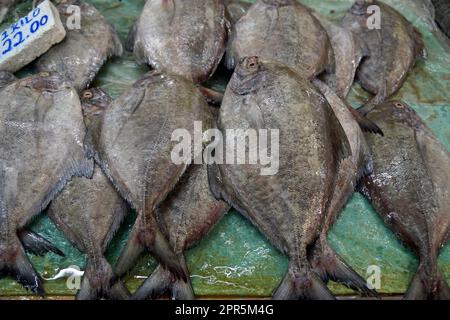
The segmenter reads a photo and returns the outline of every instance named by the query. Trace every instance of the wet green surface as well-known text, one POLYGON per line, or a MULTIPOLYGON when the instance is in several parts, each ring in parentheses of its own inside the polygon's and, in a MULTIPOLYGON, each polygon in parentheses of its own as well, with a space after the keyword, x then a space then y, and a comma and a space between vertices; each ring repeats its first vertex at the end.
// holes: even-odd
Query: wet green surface
MULTIPOLYGON (((287 259, 279 253, 243 218, 232 210, 209 235, 187 253, 187 259, 195 291, 198 295, 268 296, 277 285, 287 268, 287 259)), ((380 266, 382 276, 380 293, 400 293, 404 291, 418 263, 415 257, 399 243, 362 196, 355 194, 346 207, 329 236, 331 245, 364 277, 369 265, 380 266)), ((446 51, 437 39, 422 8, 409 0, 397 1, 386 1, 401 11, 423 33, 429 56, 427 62, 421 62, 411 73, 406 83, 396 96, 414 107, 450 151, 450 53, 446 51)), ((85 256, 72 247, 46 216, 42 215, 33 224, 33 228, 59 246, 67 255, 64 259, 51 254, 42 258, 30 256, 31 260, 43 277, 51 278, 62 269, 71 266, 78 266, 83 269, 85 256)), ((135 65, 131 54, 125 54, 122 58, 111 61, 102 71, 95 84, 103 86, 109 93, 116 97, 147 71, 148 67, 135 65)), ((91 0, 118 29, 121 39, 125 40, 130 27, 143 5, 144 0, 91 0)), ((314 8, 333 19, 339 19, 352 2, 348 0, 302 0, 304 4, 314 8)), ((151 271, 156 264, 148 257, 141 260, 128 278, 127 285, 133 290, 151 271)), ((113 263, 118 256, 134 217, 130 217, 116 237, 108 250, 108 257, 113 263)), ((46 289, 49 295, 65 295, 75 293, 67 288, 66 279, 46 282, 46 289)), ((23 295, 27 294, 20 286, 8 279, 0 280, 0 295, 23 295)), ((439 262, 450 284, 450 245, 442 250, 439 262)), ((359 105, 369 96, 356 84, 349 97, 354 107, 359 105)), ((223 89, 226 82, 226 76, 220 73, 208 83, 216 89, 223 89)), ((331 284, 333 291, 340 294, 350 292, 340 286, 331 284)), ((21 13, 26 13, 28 4, 20 8, 21 13)))

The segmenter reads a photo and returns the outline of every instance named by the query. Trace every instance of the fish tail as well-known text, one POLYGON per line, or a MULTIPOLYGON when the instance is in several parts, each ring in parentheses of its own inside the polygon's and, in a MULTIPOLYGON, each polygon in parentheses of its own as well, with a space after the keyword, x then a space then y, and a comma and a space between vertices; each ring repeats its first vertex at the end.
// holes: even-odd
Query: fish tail
POLYGON ((44 256, 47 252, 52 252, 62 257, 65 257, 65 254, 48 240, 38 234, 26 229, 19 232, 19 237, 25 250, 30 253, 39 256, 44 256))
POLYGON ((357 109, 357 110, 362 116, 366 116, 368 114, 380 104, 384 102, 388 96, 387 89, 387 81, 385 79, 381 82, 381 86, 378 91, 378 92, 369 102, 362 106, 357 109))
POLYGON ((366 296, 371 296, 379 298, 378 292, 368 287, 367 282, 356 271, 343 261, 341 257, 325 242, 322 241, 314 246, 311 262, 315 271, 324 282, 333 281, 341 284, 366 296))
POLYGON ((371 120, 364 116, 358 111, 354 109, 350 106, 348 106, 348 108, 352 114, 359 125, 362 131, 376 134, 380 134, 381 136, 385 136, 384 135, 383 131, 379 128, 377 124, 371 121, 371 120))
MULTIPOLYGON (((169 292, 172 298, 178 300, 194 300, 194 294, 190 281, 185 281, 175 278, 171 272, 159 265, 155 270, 138 289, 133 296, 133 299, 139 300, 152 299, 160 297, 165 293, 169 292)), ((186 274, 187 272, 184 257, 180 257, 180 262, 181 260, 186 274)))
POLYGON ((171 271, 176 278, 186 281, 187 277, 185 271, 176 255, 167 240, 161 232, 156 221, 147 224, 145 227, 141 226, 141 221, 136 221, 132 231, 129 237, 126 245, 120 256, 116 266, 116 274, 121 277, 133 266, 137 259, 142 253, 145 250, 149 251, 156 260, 166 268, 171 271))
POLYGON ((287 272, 284 278, 279 286, 276 290, 273 296, 273 299, 278 300, 335 300, 334 296, 323 281, 308 267, 299 268, 291 263, 287 272))
POLYGON ((116 278, 114 274, 111 266, 107 260, 102 256, 98 257, 92 257, 88 258, 85 272, 81 284, 80 289, 77 293, 76 298, 78 300, 95 300, 103 298, 118 300, 124 300, 128 299, 130 295, 127 291, 126 287, 122 284, 120 280, 115 282, 116 278))
POLYGON ((45 297, 45 292, 41 278, 30 262, 18 238, 10 242, 7 248, 0 250, 0 279, 6 276, 10 276, 12 277, 25 288, 40 296, 45 297))
POLYGON ((404 300, 450 300, 450 288, 444 276, 437 266, 436 261, 429 264, 420 263, 416 273, 407 290, 404 296, 404 300))

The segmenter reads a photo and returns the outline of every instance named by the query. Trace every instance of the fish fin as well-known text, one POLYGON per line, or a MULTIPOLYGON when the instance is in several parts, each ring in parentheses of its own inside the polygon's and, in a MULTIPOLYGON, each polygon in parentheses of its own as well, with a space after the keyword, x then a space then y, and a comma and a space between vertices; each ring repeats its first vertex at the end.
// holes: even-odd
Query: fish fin
POLYGON ((379 135, 384 136, 384 134, 380 127, 372 121, 353 108, 349 105, 347 103, 347 106, 350 111, 359 125, 362 131, 377 134, 381 134, 379 135))
MULTIPOLYGON (((120 277, 124 275, 134 264, 141 254, 146 250, 148 250, 156 260, 173 273, 176 278, 186 281, 187 277, 177 257, 174 253, 169 243, 157 226, 148 226, 142 229, 140 221, 136 221, 135 225, 128 239, 127 243, 120 256, 115 268, 116 274, 120 277)), ((157 224, 156 220, 153 224, 157 224)))
POLYGON ((378 91, 376 95, 368 102, 364 105, 358 108, 357 110, 361 115, 365 116, 373 110, 377 106, 385 101, 388 96, 387 91, 387 80, 383 78, 381 82, 381 86, 378 91))
POLYGON ((122 43, 119 38, 115 29, 111 25, 112 33, 112 50, 111 52, 113 56, 117 57, 121 57, 123 54, 123 47, 122 43))
POLYGON ((334 152, 335 158, 336 166, 338 166, 340 161, 347 158, 351 157, 351 149, 349 141, 345 132, 343 128, 331 107, 326 103, 327 107, 327 111, 330 134, 331 144, 334 152))
POLYGON ((169 271, 165 269, 160 265, 159 265, 153 272, 142 284, 133 295, 132 298, 134 300, 141 300, 152 299, 157 297, 161 297, 169 289, 172 277, 169 271))
POLYGON ((172 273, 175 278, 180 280, 187 281, 187 276, 186 272, 183 267, 182 267, 178 258, 174 253, 169 243, 159 229, 158 227, 154 233, 154 239, 153 243, 146 245, 151 254, 166 268, 172 273))
POLYGON ((340 256, 325 242, 319 240, 313 248, 311 265, 313 265, 314 269, 322 280, 326 283, 330 280, 341 284, 366 296, 371 296, 379 298, 378 294, 375 290, 371 289, 367 286, 367 281, 362 278, 357 272, 344 262, 340 256))
POLYGON ((335 300, 334 296, 323 281, 312 271, 306 268, 300 269, 292 266, 291 264, 285 276, 273 295, 273 299, 278 300, 335 300))
POLYGON ((114 274, 111 266, 107 260, 103 257, 97 257, 88 259, 85 272, 82 280, 80 289, 77 293, 76 298, 78 300, 95 300, 103 298, 112 299, 127 299, 130 295, 120 281, 114 282, 116 278, 114 274))
POLYGON ((139 20, 137 20, 133 25, 128 34, 125 46, 125 49, 130 52, 133 52, 136 40, 137 29, 139 20))
POLYGON ((199 89, 202 94, 205 98, 209 104, 216 106, 220 106, 222 102, 224 95, 223 93, 201 86, 199 86, 199 89))
POLYGON ((429 272, 430 268, 425 267, 424 265, 420 264, 415 275, 408 288, 403 298, 406 300, 450 300, 450 288, 445 278, 441 272, 436 266, 431 270, 435 269, 431 273, 429 272))
POLYGON ((16 81, 17 79, 13 73, 5 71, 0 71, 0 89, 1 89, 16 81))
POLYGON ((139 288, 135 293, 132 298, 138 300, 153 299, 158 298, 169 292, 172 298, 178 300, 190 300, 194 299, 193 289, 189 281, 185 282, 181 280, 174 279, 173 275, 169 271, 164 269, 160 264, 151 275, 146 280, 139 288))
POLYGON ((19 232, 19 237, 25 250, 26 251, 35 255, 40 256, 44 256, 47 252, 52 252, 62 257, 65 257, 65 254, 49 241, 43 237, 36 233, 30 230, 24 229, 19 232))
POLYGON ((0 273, 0 279, 8 275, 12 277, 25 288, 40 296, 45 297, 45 291, 42 283, 42 279, 32 265, 27 256, 18 238, 15 242, 13 239, 13 245, 0 251, 0 273))

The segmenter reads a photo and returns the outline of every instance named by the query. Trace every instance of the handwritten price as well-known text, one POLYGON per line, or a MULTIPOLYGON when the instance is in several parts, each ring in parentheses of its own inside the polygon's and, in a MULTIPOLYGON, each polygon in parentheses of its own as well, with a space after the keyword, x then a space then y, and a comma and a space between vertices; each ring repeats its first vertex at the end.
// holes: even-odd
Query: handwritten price
POLYGON ((6 55, 16 47, 17 47, 24 43, 32 34, 36 33, 39 29, 47 24, 49 20, 49 18, 47 14, 40 16, 41 10, 39 7, 34 10, 27 16, 24 17, 10 27, 2 33, 2 49, 1 55, 6 55))

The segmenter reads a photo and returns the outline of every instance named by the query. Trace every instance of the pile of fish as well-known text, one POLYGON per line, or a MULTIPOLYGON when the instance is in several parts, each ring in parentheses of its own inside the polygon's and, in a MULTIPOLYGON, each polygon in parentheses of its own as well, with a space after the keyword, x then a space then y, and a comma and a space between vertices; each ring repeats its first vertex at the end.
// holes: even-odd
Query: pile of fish
MULTIPOLYGON (((47 240, 27 229, 27 224, 44 209, 72 244, 88 256, 77 299, 150 299, 168 295, 177 299, 195 298, 183 252, 203 238, 232 207, 253 223, 272 244, 290 259, 288 270, 273 294, 274 299, 336 299, 326 285, 331 279, 367 296, 379 297, 376 291, 339 256, 327 242, 327 234, 354 191, 359 191, 369 199, 386 224, 421 260, 405 299, 450 299, 450 289, 437 264, 438 253, 450 236, 450 155, 409 105, 388 99, 401 87, 417 60, 426 58, 426 51, 419 31, 395 9, 377 0, 356 1, 340 23, 332 22, 294 0, 258 0, 252 4, 235 0, 148 0, 132 29, 125 47, 133 52, 138 63, 150 65, 151 70, 114 100, 102 89, 88 87, 108 59, 122 54, 122 45, 114 29, 95 7, 80 0, 64 0, 58 6, 63 21, 69 5, 79 6, 81 14, 81 29, 68 29, 65 40, 52 48, 33 64, 34 75, 19 79, 8 71, 0 73, 0 277, 10 276, 36 294, 45 295, 43 283, 24 251, 43 256, 46 252, 63 253, 47 240), (242 129, 236 138, 246 142, 246 130, 279 132, 279 160, 277 173, 262 175, 265 167, 261 162, 240 164, 208 161, 206 137, 182 156, 189 161, 177 162, 172 159, 177 145, 172 133, 181 128, 191 137, 198 135, 197 122, 202 122, 203 130, 213 129, 228 140, 231 130, 242 129), (130 293, 123 279, 144 253, 152 255, 160 264, 135 293, 130 293), (122 222, 133 209, 138 215, 116 265, 111 265, 103 255, 122 222), (201 86, 222 66, 233 71, 225 92, 221 94, 201 86), (355 80, 375 96, 357 111, 345 99, 355 80), (381 9, 380 28, 368 28, 369 5, 381 9)), ((1 8, 9 9, 16 1, 1 1, 1 8)), ((233 152, 227 144, 224 153, 233 152)))

